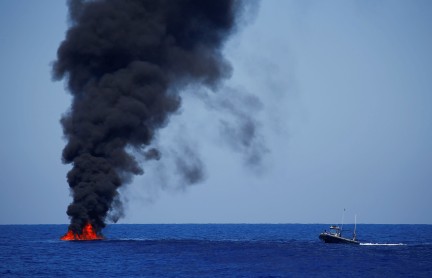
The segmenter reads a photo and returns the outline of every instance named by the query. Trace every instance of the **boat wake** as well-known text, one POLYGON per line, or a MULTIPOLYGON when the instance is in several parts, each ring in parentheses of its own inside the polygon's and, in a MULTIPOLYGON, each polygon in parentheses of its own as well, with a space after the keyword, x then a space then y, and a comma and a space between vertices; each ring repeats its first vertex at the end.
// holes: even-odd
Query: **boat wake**
POLYGON ((400 243, 360 243, 360 245, 369 246, 404 246, 408 244, 400 243))

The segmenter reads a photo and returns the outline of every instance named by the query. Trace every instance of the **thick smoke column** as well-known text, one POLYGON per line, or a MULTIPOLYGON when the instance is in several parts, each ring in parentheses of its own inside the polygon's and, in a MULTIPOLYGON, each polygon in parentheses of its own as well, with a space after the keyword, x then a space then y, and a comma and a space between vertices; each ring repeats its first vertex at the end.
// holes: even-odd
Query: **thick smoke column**
MULTIPOLYGON (((63 161, 73 166, 67 176, 73 199, 66 212, 71 219, 70 229, 78 234, 88 221, 100 232, 109 212, 121 208, 117 190, 120 186, 131 181, 133 175, 142 174, 143 170, 130 150, 144 150, 150 145, 157 130, 167 124, 170 115, 179 109, 181 101, 178 93, 186 84, 197 83, 213 87, 222 79, 230 75, 231 69, 221 52, 224 41, 233 31, 241 4, 234 0, 99 0, 89 1, 71 0, 69 4, 71 26, 58 50, 58 55, 53 67, 54 79, 66 78, 68 88, 73 97, 71 107, 61 120, 67 142, 63 152, 63 161)), ((157 149, 148 149, 148 158, 160 158, 157 149)))

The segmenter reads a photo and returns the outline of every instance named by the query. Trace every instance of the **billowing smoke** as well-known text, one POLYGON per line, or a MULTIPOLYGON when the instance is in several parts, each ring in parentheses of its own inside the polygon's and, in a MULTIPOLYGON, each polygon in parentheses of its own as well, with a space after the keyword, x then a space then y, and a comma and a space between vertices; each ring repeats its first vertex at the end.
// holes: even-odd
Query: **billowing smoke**
MULTIPOLYGON (((131 181, 134 175, 142 174, 143 170, 134 155, 134 149, 145 154, 146 159, 160 159, 160 151, 150 146, 158 129, 166 125, 171 114, 179 109, 181 102, 179 91, 190 83, 215 88, 220 81, 231 74, 231 67, 221 53, 225 39, 235 30, 236 18, 242 7, 240 0, 215 0, 211 1, 195 0, 70 0, 69 5, 70 27, 64 40, 59 47, 56 60, 53 65, 53 77, 58 80, 66 78, 68 89, 73 96, 70 110, 61 119, 67 144, 63 151, 63 161, 73 166, 67 176, 73 199, 66 212, 71 220, 70 229, 78 233, 87 221, 93 224, 99 233, 104 226, 109 213, 114 219, 122 216, 121 204, 117 189, 131 181)), ((199 167, 183 167, 193 183, 201 177, 199 167)))

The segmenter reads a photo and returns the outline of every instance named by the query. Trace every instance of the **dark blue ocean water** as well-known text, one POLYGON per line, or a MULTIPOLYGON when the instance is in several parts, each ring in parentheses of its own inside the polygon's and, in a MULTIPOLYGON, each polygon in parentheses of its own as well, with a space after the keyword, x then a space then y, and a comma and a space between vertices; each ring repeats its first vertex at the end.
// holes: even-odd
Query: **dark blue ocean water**
MULTIPOLYGON (((58 240, 67 230, 67 225, 0 225, 0 277, 332 277, 336 275, 352 277, 432 277, 432 225, 357 225, 358 238, 365 244, 359 246, 326 244, 320 242, 317 235, 329 225, 279 224, 275 225, 259 224, 254 225, 243 224, 168 225, 110 225, 104 230, 105 240, 89 242, 66 242, 58 240)), ((348 224, 343 228, 352 229, 348 224)))

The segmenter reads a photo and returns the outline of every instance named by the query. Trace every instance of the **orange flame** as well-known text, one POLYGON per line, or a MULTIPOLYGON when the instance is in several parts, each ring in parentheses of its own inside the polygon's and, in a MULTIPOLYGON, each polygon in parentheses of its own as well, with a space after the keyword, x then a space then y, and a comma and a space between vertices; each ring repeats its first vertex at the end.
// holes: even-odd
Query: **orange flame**
POLYGON ((68 230, 68 232, 63 236, 59 239, 68 241, 73 240, 100 240, 104 238, 100 235, 98 235, 95 231, 93 227, 90 223, 87 223, 83 228, 81 234, 74 233, 72 230, 68 230))

